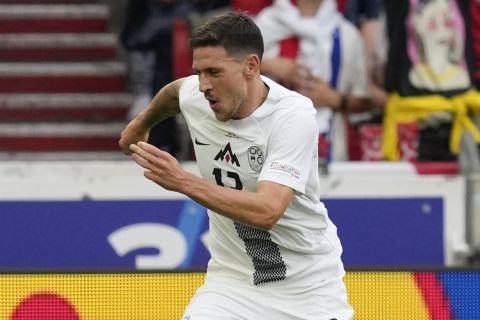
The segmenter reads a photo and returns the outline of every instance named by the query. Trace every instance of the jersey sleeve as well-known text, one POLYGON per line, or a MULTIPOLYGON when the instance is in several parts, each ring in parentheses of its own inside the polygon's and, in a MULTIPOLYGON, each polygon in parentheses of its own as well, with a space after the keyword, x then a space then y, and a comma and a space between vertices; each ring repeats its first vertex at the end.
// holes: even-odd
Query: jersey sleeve
POLYGON ((266 159, 259 177, 259 181, 266 180, 288 186, 300 193, 305 193, 305 189, 312 165, 316 165, 318 156, 318 129, 315 118, 315 112, 312 105, 311 109, 305 109, 301 108, 297 111, 286 114, 282 121, 278 121, 271 133, 268 141, 267 154, 266 159))
POLYGON ((198 76, 192 75, 193 76, 186 77, 182 83, 179 89, 179 106, 185 120, 190 127, 191 122, 192 124, 192 119, 198 119, 204 117, 204 112, 206 104, 208 107, 207 101, 203 99, 203 94, 199 90, 198 76))
POLYGON ((199 92, 198 87, 198 76, 194 75, 192 75, 185 78, 184 79, 180 86, 179 91, 179 104, 182 111, 183 112, 182 108, 186 100, 190 99, 194 96, 199 92))

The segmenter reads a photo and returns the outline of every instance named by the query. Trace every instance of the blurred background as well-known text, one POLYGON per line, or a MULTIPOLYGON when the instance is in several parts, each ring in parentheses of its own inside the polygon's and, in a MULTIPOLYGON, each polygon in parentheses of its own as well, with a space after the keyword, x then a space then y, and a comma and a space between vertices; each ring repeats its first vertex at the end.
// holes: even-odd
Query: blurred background
MULTIPOLYGON (((118 150, 119 134, 131 118, 142 109, 163 85, 176 78, 191 75, 191 53, 188 47, 188 34, 207 18, 228 10, 243 10, 256 19, 276 1, 204 0, 0 0, 0 319, 142 319, 178 319, 190 296, 202 281, 209 256, 207 247, 208 223, 205 208, 182 195, 163 190, 143 178, 142 171, 118 150)), ((339 75, 338 83, 329 78, 311 97, 320 110, 333 110, 338 106, 329 100, 342 96, 342 112, 332 112, 338 121, 319 138, 322 197, 343 241, 347 288, 358 319, 480 319, 480 176, 478 116, 480 97, 477 91, 480 77, 480 2, 475 0, 337 0, 315 1, 330 4, 347 31, 341 36, 338 60, 331 59, 330 73, 339 75)), ((187 170, 197 173, 188 130, 181 115, 152 128, 150 142, 176 156, 187 170)), ((278 56, 297 62, 298 39, 288 39, 266 50, 264 61, 278 56)), ((288 77, 265 68, 263 73, 295 89, 288 77)), ((302 1, 286 1, 301 8, 302 1)))

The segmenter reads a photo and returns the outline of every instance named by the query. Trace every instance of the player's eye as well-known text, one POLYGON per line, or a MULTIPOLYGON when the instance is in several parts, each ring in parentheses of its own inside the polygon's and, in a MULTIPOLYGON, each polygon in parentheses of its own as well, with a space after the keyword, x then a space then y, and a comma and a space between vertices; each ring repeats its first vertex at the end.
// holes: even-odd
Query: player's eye
POLYGON ((221 70, 217 69, 209 69, 207 73, 209 73, 207 74, 213 77, 217 77, 221 75, 221 70))

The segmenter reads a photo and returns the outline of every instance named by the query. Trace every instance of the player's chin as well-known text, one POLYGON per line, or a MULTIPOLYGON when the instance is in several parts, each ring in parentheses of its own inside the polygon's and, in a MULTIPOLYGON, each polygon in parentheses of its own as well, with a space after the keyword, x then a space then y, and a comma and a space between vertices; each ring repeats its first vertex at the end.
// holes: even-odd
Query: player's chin
POLYGON ((225 122, 231 119, 231 116, 229 114, 220 112, 214 112, 216 119, 221 122, 225 122))

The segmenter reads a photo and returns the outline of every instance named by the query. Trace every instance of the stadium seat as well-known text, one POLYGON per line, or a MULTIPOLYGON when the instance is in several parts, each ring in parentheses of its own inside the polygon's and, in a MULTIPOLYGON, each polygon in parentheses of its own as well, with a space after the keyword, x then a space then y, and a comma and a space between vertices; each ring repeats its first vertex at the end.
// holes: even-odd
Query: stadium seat
POLYGON ((255 15, 259 12, 265 7, 271 4, 272 4, 273 0, 259 0, 255 1, 247 0, 232 0, 231 2, 231 6, 233 10, 244 11, 251 15, 255 15))

